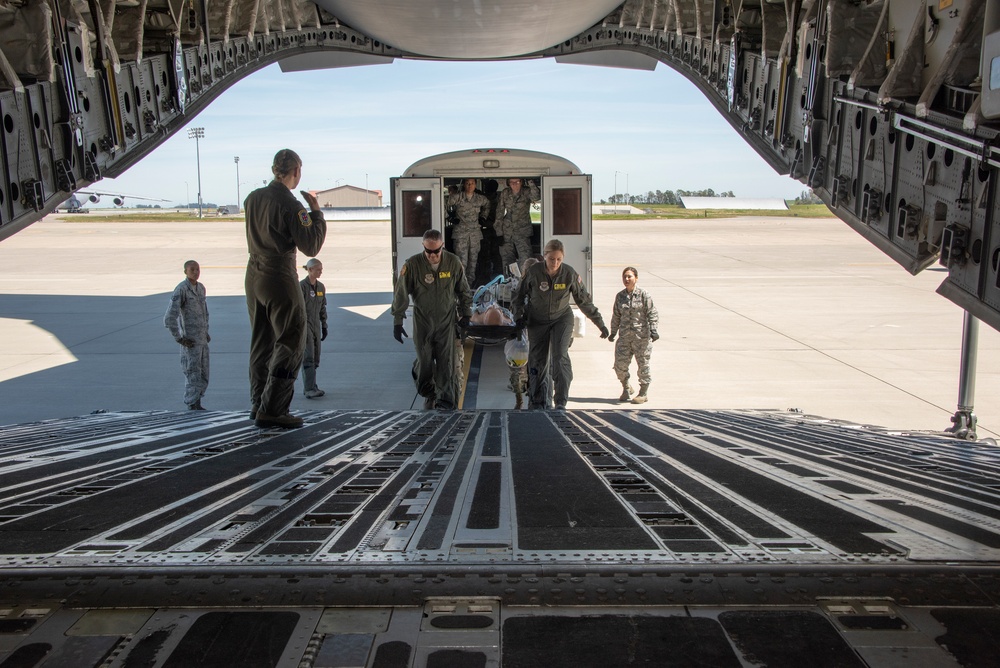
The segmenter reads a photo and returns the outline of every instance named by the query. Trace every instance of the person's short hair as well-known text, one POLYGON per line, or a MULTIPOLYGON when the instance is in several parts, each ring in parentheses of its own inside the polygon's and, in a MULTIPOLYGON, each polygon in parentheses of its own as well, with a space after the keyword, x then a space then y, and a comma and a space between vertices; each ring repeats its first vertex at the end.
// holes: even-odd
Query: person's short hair
POLYGON ((430 229, 424 232, 422 238, 424 242, 429 240, 433 241, 442 240, 442 235, 440 231, 435 229, 430 229))
POLYGON ((555 251, 565 252, 563 243, 557 239, 550 239, 545 245, 544 250, 544 254, 555 251))
POLYGON ((509 188, 512 180, 516 180, 522 183, 523 186, 524 180, 520 177, 510 177, 506 179, 506 184, 509 188))
POLYGON ((528 268, 534 265, 539 263, 538 259, 534 257, 527 257, 524 261, 521 267, 521 272, 523 276, 528 268))
POLYGON ((307 263, 302 267, 307 270, 317 265, 322 265, 322 262, 316 258, 312 258, 307 261, 307 263))
POLYGON ((275 154, 272 165, 272 172, 276 178, 281 178, 290 174, 297 168, 301 167, 302 163, 301 159, 296 152, 290 149, 282 149, 275 154))
POLYGON ((623 278, 624 276, 627 272, 631 271, 636 278, 638 278, 639 274, 638 270, 634 267, 628 266, 623 270, 622 274, 623 278))
POLYGON ((184 263, 183 267, 186 272, 192 265, 198 265, 198 262, 194 260, 189 260, 184 263))

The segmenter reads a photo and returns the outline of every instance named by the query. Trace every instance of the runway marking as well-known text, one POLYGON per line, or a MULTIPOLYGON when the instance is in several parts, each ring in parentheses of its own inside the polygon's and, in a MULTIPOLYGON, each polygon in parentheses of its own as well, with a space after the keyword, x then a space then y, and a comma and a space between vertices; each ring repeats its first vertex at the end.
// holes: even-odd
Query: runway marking
POLYGON ((374 305, 350 306, 341 306, 339 308, 367 318, 371 320, 376 320, 389 310, 390 304, 376 304, 374 305))

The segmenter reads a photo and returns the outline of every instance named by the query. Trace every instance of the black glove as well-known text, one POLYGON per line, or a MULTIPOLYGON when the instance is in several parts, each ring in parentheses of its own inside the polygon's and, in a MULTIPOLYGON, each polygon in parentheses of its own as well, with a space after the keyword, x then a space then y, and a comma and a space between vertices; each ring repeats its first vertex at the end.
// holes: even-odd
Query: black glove
POLYGON ((518 332, 523 331, 526 327, 526 318, 521 316, 515 323, 515 327, 518 332))
POLYGON ((407 334, 404 329, 402 324, 397 324, 399 325, 394 325, 393 332, 393 336, 399 343, 403 344, 403 337, 409 338, 407 334))
POLYGON ((600 325, 601 336, 600 338, 604 339, 608 339, 610 335, 610 333, 607 327, 604 324, 600 325))
POLYGON ((659 339, 659 335, 658 334, 655 330, 651 330, 650 335, 651 341, 655 342, 659 339))
POLYGON ((325 341, 328 335, 328 329, 326 325, 323 325, 322 328, 321 341, 325 341))
POLYGON ((469 327, 471 323, 470 316, 462 316, 459 320, 458 324, 463 330, 469 327))
POLYGON ((178 338, 177 342, 184 347, 191 348, 195 346, 194 341, 188 338, 183 337, 179 339, 178 338))
POLYGON ((502 246, 505 242, 504 236, 498 234, 496 238, 497 238, 497 244, 502 246))
POLYGON ((608 337, 608 341, 610 342, 614 342, 616 336, 617 335, 613 333, 608 337))

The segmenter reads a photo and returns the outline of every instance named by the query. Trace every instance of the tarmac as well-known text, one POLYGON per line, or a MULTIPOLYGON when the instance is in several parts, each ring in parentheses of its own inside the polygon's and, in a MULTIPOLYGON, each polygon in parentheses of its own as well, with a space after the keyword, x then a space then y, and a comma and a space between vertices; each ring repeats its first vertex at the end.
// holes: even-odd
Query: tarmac
MULTIPOLYGON (((787 410, 901 431, 947 429, 957 406, 963 310, 935 293, 946 272, 937 265, 913 277, 837 219, 743 217, 693 220, 603 220, 594 222, 594 298, 608 322, 624 266, 639 269, 639 286, 651 292, 660 314, 660 340, 653 346, 653 380, 646 408, 787 410)), ((246 246, 242 220, 208 220, 172 223, 92 222, 85 217, 52 215, 0 243, 0 424, 14 424, 107 411, 185 410, 178 348, 162 324, 170 293, 181 280, 184 260, 198 259, 209 296, 212 380, 202 404, 212 411, 246 411, 249 407, 247 371, 249 327, 243 291, 246 246)), ((410 375, 414 347, 392 339, 390 238, 388 221, 332 221, 322 254, 331 328, 317 375, 326 396, 309 401, 298 390, 291 409, 398 409, 420 408, 410 375)), ((596 327, 587 322, 586 335, 573 341, 574 376, 568 409, 640 407, 616 402, 621 390, 612 368, 614 345, 600 339, 596 327)), ((981 324, 975 407, 980 438, 1000 436, 1000 332, 981 324)), ((483 409, 514 408, 500 345, 484 349, 477 382, 470 384, 464 403, 483 409)))

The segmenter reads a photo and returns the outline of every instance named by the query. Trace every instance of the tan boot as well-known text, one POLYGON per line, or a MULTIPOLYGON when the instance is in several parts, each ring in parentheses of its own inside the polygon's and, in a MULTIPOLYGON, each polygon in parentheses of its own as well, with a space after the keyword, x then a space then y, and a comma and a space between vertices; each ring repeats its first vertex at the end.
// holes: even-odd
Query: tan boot
POLYGON ((515 402, 515 409, 518 410, 522 409, 524 403, 523 398, 523 394, 517 392, 515 396, 516 401, 515 402))
POLYGON ((631 403, 636 404, 642 404, 647 402, 647 398, 648 384, 640 384, 639 393, 633 398, 631 403))
POLYGON ((623 383, 623 392, 619 398, 619 402, 628 402, 634 392, 634 388, 628 385, 623 383))

